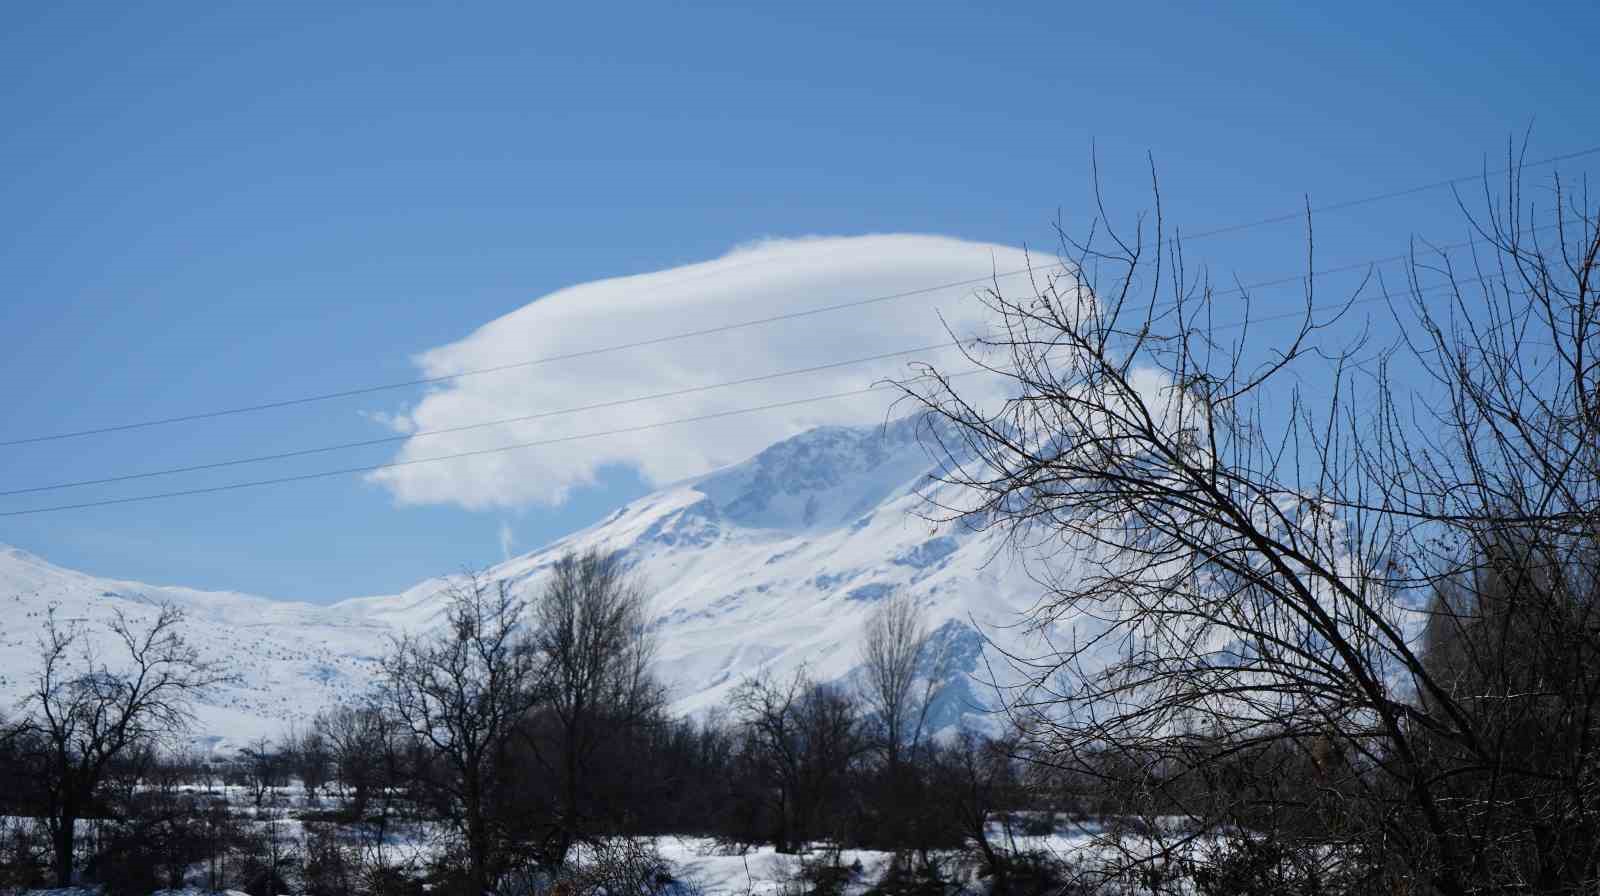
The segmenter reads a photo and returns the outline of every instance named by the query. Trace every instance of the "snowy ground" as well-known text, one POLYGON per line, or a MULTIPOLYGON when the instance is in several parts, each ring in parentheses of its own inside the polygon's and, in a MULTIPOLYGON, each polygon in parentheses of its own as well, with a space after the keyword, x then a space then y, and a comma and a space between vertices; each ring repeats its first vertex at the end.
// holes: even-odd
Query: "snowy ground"
MULTIPOLYGON (((709 896, 767 896, 781 892, 785 884, 792 882, 802 862, 799 856, 777 854, 770 846, 740 854, 718 849, 715 842, 707 838, 664 837, 657 842, 663 858, 672 863, 681 879, 709 896)), ((842 850, 839 862, 848 867, 860 862, 863 871, 855 882, 857 892, 865 889, 881 877, 890 860, 890 853, 862 850, 842 850)))
MULTIPOLYGON (((835 863, 851 871, 844 896, 858 896, 881 881, 893 858, 889 852, 850 849, 840 850, 837 857, 818 848, 804 855, 779 854, 769 845, 739 853, 708 837, 661 836, 654 841, 657 850, 691 891, 706 896, 785 896, 805 890, 805 884, 797 879, 806 864, 835 863)), ((1011 853, 1043 853, 1080 870, 1113 865, 1120 850, 1110 848, 1107 827, 1095 821, 1071 821, 1060 815, 1053 818, 1054 832, 1028 836, 1017 829, 1029 820, 1037 830, 1039 820, 1017 816, 1013 827, 992 821, 988 838, 995 847, 1011 853)), ((252 818, 285 842, 303 841, 306 826, 290 812, 309 808, 299 788, 285 788, 258 811, 242 790, 231 787, 216 795, 229 797, 239 817, 252 818)), ((369 841, 368 847, 380 853, 382 863, 396 867, 423 868, 437 853, 440 832, 432 825, 395 821, 385 833, 381 844, 369 841)), ((1121 839, 1121 847, 1154 852, 1164 848, 1194 857, 1215 841, 1212 836, 1187 837, 1182 819, 1157 820, 1153 831, 1121 839)), ((972 892, 982 892, 975 863, 950 862, 947 869, 972 892)), ((19 896, 95 896, 93 889, 77 888, 27 891, 19 896)), ((160 891, 151 896, 217 896, 217 892, 193 888, 160 891)), ((322 803, 326 806, 339 802, 331 793, 322 803)), ((244 896, 230 890, 225 896, 244 896)), ((1136 883, 1126 891, 1138 892, 1136 883)))
MULTIPOLYGON (((249 896, 244 892, 235 890, 217 891, 209 891, 192 888, 166 889, 154 892, 151 896, 249 896)), ((87 887, 72 887, 43 890, 29 890, 22 896, 99 896, 98 891, 87 887)))

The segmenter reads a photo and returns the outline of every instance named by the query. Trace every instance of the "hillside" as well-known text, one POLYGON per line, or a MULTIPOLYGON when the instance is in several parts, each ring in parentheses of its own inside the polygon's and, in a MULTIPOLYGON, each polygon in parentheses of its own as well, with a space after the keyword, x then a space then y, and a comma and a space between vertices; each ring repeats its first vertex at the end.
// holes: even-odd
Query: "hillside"
MULTIPOLYGON (((911 593, 925 606, 954 674, 936 713, 936 726, 948 725, 982 698, 966 676, 979 670, 983 643, 972 620, 1007 642, 1019 637, 1005 627, 1034 602, 1037 590, 991 534, 933 525, 915 515, 933 465, 909 420, 882 427, 823 427, 780 441, 747 461, 671 486, 620 508, 601 523, 489 570, 530 595, 536 593, 545 570, 565 551, 592 548, 622 552, 653 593, 652 612, 660 646, 658 672, 668 682, 676 710, 693 713, 717 705, 743 678, 764 668, 785 676, 803 665, 821 680, 843 679, 856 668, 862 625, 876 602, 895 592, 911 593)), ((201 743, 226 747, 305 719, 322 707, 358 696, 368 684, 391 635, 428 628, 440 613, 442 580, 430 580, 397 595, 356 598, 325 606, 98 578, 66 570, 17 549, 0 549, 0 601, 7 605, 0 628, 0 702, 11 705, 25 690, 34 665, 38 630, 52 605, 62 619, 100 621, 119 609, 136 619, 148 618, 157 603, 171 602, 187 610, 186 633, 206 657, 228 663, 238 672, 238 682, 217 689, 196 709, 201 743)))

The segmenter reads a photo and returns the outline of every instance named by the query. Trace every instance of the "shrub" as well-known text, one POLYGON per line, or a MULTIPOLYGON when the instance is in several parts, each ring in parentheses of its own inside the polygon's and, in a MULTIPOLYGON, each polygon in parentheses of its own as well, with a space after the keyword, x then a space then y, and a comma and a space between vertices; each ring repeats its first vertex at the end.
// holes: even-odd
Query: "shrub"
POLYGON ((907 863, 896 861, 891 864, 877 883, 862 896, 948 896, 958 888, 943 876, 935 865, 927 863, 912 867, 907 863))
POLYGON ((1198 896, 1330 896, 1341 893, 1362 891, 1366 882, 1359 873, 1360 862, 1348 862, 1317 845, 1288 843, 1275 837, 1242 834, 1229 837, 1214 846, 1203 862, 1194 864, 1191 874, 1198 896))

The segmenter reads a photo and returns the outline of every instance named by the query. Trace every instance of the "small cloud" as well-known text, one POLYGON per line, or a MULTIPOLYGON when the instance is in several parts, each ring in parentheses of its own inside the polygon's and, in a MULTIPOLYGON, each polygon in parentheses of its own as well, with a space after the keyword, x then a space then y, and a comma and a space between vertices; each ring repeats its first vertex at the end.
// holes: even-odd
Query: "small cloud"
POLYGON ((408 413, 404 411, 393 413, 382 411, 359 410, 358 414, 364 418, 376 423, 399 434, 408 435, 416 431, 417 426, 413 417, 408 413))
POLYGON ((514 532, 506 521, 502 520, 499 525, 498 538, 503 561, 509 561, 512 556, 512 552, 515 542, 514 532))

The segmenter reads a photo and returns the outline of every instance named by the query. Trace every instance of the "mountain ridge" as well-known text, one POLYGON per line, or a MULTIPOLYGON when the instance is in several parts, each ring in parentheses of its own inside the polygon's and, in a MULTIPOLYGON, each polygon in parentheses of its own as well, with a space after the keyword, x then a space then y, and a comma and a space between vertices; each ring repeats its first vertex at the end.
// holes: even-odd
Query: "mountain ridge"
MULTIPOLYGON (((743 462, 672 484, 619 508, 600 522, 486 570, 528 597, 536 594, 545 572, 565 551, 618 551, 651 590, 650 614, 659 646, 657 665, 677 712, 699 713, 720 705, 739 682, 761 670, 785 677, 803 668, 821 680, 851 680, 857 673, 861 632, 874 604, 893 593, 909 593, 924 607, 931 630, 954 658, 934 720, 938 728, 981 715, 977 691, 986 633, 1000 632, 1033 605, 1037 587, 1001 548, 998 533, 930 524, 915 512, 932 493, 947 488, 929 478, 939 466, 924 446, 920 419, 904 418, 880 426, 821 426, 775 443, 743 462)), ((323 605, 96 577, 65 569, 18 548, 0 546, 0 603, 12 603, 0 630, 0 705, 16 703, 37 654, 28 650, 51 605, 66 617, 98 624, 119 608, 137 623, 165 601, 185 609, 184 633, 206 657, 235 666, 240 679, 207 696, 197 707, 196 740, 203 746, 224 749, 305 721, 320 708, 355 699, 370 684, 392 636, 427 629, 440 618, 448 576, 427 580, 397 594, 350 598, 323 605)))

